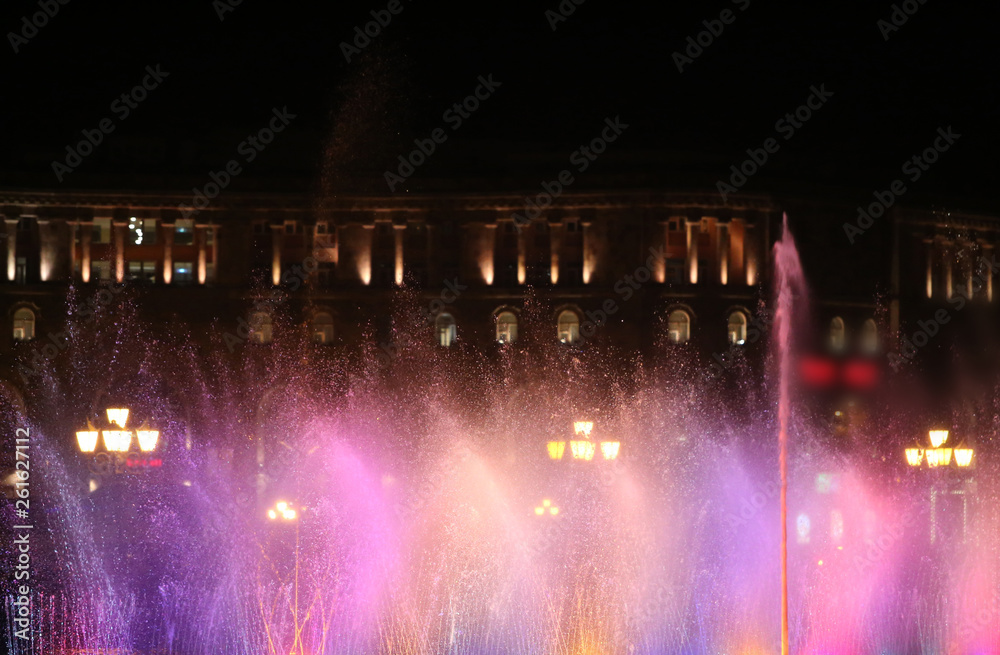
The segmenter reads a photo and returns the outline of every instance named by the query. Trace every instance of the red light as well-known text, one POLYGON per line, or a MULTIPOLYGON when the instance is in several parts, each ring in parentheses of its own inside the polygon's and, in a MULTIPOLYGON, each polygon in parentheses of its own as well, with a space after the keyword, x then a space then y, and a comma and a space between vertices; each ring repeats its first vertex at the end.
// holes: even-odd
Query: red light
POLYGON ((872 362, 859 360, 847 362, 844 367, 842 373, 844 382, 847 386, 858 389, 871 389, 878 383, 880 375, 878 366, 872 362))
POLYGON ((832 385, 836 377, 836 367, 834 363, 828 359, 815 357, 804 357, 800 363, 800 375, 803 381, 808 385, 816 387, 828 387, 832 385))

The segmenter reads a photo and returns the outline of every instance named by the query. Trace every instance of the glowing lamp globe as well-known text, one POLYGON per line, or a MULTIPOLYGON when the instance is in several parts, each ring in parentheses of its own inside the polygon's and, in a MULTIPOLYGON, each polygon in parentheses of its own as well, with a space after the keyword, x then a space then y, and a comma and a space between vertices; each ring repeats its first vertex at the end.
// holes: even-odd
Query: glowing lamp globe
POLYGON ((974 452, 973 449, 967 448, 959 448, 954 450, 954 452, 956 463, 959 467, 970 467, 974 452))
POLYGON ((158 440, 159 431, 155 430, 138 430, 136 433, 140 449, 143 452, 150 452, 155 450, 158 440))
POLYGON ((129 451, 131 444, 132 432, 124 430, 107 430, 102 432, 105 447, 108 452, 118 452, 125 453, 129 451))
POLYGON ((923 457, 923 451, 918 448, 907 448, 905 452, 907 463, 911 466, 918 467, 922 463, 923 457))
POLYGON ((929 430, 929 436, 931 444, 934 448, 939 448, 947 441, 949 434, 949 430, 929 430))
POLYGON ((571 453, 574 459, 589 461, 593 459, 596 449, 596 444, 589 441, 576 440, 570 442, 571 453))
POLYGON ((550 459, 555 460, 561 460, 564 455, 566 444, 565 442, 553 441, 547 443, 547 449, 550 459))
POLYGON ((77 431, 76 434, 80 451, 86 453, 92 453, 95 451, 98 439, 98 431, 94 430, 88 430, 84 431, 77 431))
POLYGON ((620 442, 601 442, 600 446, 602 455, 605 460, 613 460, 617 458, 620 448, 620 442))
POLYGON ((108 421, 117 425, 121 428, 125 429, 130 410, 127 408, 109 408, 106 410, 108 421))

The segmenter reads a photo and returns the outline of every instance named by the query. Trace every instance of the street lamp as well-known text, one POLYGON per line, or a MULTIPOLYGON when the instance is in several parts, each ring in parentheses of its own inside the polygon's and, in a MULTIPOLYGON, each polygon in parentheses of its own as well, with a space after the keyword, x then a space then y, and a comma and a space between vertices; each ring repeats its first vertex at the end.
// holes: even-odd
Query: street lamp
POLYGON ((559 513, 559 507, 553 504, 551 500, 546 498, 542 500, 541 505, 534 507, 534 514, 539 517, 548 516, 556 517, 559 513))
POLYGON ((278 501, 273 508, 267 510, 267 515, 270 521, 280 521, 287 522, 296 521, 298 517, 298 513, 287 501, 278 501))
MULTIPOLYGON (((594 427, 594 421, 579 420, 573 422, 575 438, 568 442, 571 458, 576 460, 591 461, 595 459, 595 455, 599 452, 602 460, 613 460, 618 457, 620 450, 620 441, 604 441, 596 442, 591 440, 590 436, 594 427)), ((565 454, 567 441, 549 441, 546 446, 549 458, 553 460, 562 460, 565 454)))
POLYGON ((160 434, 159 430, 150 429, 144 424, 134 431, 129 429, 128 421, 131 413, 129 408, 122 407, 112 407, 105 410, 108 425, 98 430, 88 418, 86 429, 76 431, 77 444, 80 452, 92 456, 92 472, 97 475, 105 475, 111 473, 123 473, 133 470, 151 467, 156 468, 162 466, 162 460, 157 458, 147 459, 138 455, 152 453, 156 450, 160 434), (138 451, 134 450, 133 444, 137 445, 138 451), (103 449, 99 448, 99 444, 103 444, 103 449))
POLYGON ((912 447, 905 449, 904 453, 908 465, 912 467, 920 467, 925 460, 929 468, 936 468, 944 466, 950 466, 954 454, 954 461, 958 467, 967 468, 971 465, 974 454, 974 449, 962 446, 955 448, 944 447, 949 437, 949 430, 935 429, 928 432, 931 448, 924 449, 912 447))

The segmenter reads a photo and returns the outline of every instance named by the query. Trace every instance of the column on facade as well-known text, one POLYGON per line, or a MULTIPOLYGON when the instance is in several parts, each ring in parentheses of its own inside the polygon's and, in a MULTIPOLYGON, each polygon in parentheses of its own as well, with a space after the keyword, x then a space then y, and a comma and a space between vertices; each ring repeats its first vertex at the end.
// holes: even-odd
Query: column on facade
POLYGON ((949 241, 943 241, 941 251, 944 270, 944 283, 945 299, 950 300, 952 296, 953 286, 953 277, 954 273, 953 268, 953 244, 949 241))
POLYGON ((272 272, 272 284, 277 287, 281 281, 282 252, 284 237, 284 223, 270 224, 272 232, 272 260, 271 264, 272 272))
POLYGON ((717 252, 719 284, 727 286, 729 277, 730 226, 728 221, 720 220, 716 223, 717 233, 717 252))
POLYGON ((925 294, 928 299, 933 298, 934 292, 934 264, 935 242, 931 239, 923 239, 925 258, 925 294))
POLYGON ((549 225, 550 245, 550 282, 557 285, 560 277, 560 255, 562 246, 564 231, 564 225, 561 223, 552 223, 549 225))
POLYGON ((740 218, 731 218, 728 230, 728 250, 729 254, 728 269, 728 277, 738 283, 745 280, 745 253, 746 223, 744 219, 740 218))
POLYGON ((114 246, 114 275, 116 282, 121 283, 124 281, 125 271, 125 237, 128 227, 128 223, 124 221, 118 221, 112 220, 112 235, 114 246))
POLYGON ((211 234, 212 237, 211 242, 212 253, 213 275, 208 281, 215 282, 218 274, 219 260, 219 226, 214 224, 209 224, 207 234, 211 234))
POLYGON ((37 222, 39 229, 39 279, 43 282, 49 281, 53 278, 58 262, 58 237, 57 233, 58 223, 46 218, 38 218, 37 222))
POLYGON ((206 236, 210 227, 203 224, 195 224, 195 241, 197 248, 197 280, 199 285, 204 285, 207 278, 207 253, 206 236))
POLYGON ((70 221, 66 224, 68 225, 69 255, 69 269, 68 278, 73 281, 75 273, 77 257, 76 248, 78 227, 78 223, 75 221, 70 221))
POLYGON ((526 230, 522 229, 517 232, 517 278, 518 284, 525 284, 526 280, 526 230))
POLYGON ((373 255, 374 223, 361 225, 363 229, 362 234, 361 243, 359 244, 360 250, 356 260, 359 268, 358 272, 359 278, 363 284, 369 285, 372 277, 373 255))
POLYGON ((405 266, 404 253, 404 230, 407 228, 405 223, 399 224, 394 222, 393 226, 394 246, 394 274, 395 284, 398 286, 402 285, 404 281, 405 266))
POLYGON ((744 241, 743 245, 744 253, 746 284, 750 286, 756 285, 758 280, 758 271, 759 265, 757 244, 759 231, 757 225, 747 220, 744 226, 744 241))
POLYGON ((6 231, 7 275, 7 280, 13 282, 16 277, 16 258, 17 254, 16 250, 17 232, 18 219, 14 218, 4 218, 6 231))
POLYGON ((163 248, 162 269, 162 280, 164 284, 171 284, 172 280, 173 264, 173 255, 172 251, 175 231, 175 224, 171 223, 163 222, 161 226, 161 232, 163 248))
POLYGON ((981 240, 982 263, 980 268, 983 272, 984 280, 983 289, 987 301, 992 301, 993 297, 993 244, 981 240))
POLYGON ((583 284, 590 284, 596 267, 596 247, 592 232, 592 221, 580 221, 582 236, 581 240, 582 258, 582 280, 583 284))
POLYGON ((80 233, 81 249, 81 281, 87 284, 90 280, 91 272, 91 254, 90 249, 93 232, 93 223, 80 223, 81 235, 80 233))
POLYGON ((700 221, 686 220, 687 237, 686 242, 687 249, 686 260, 689 283, 694 284, 698 283, 698 242, 700 230, 700 221))
POLYGON ((497 222, 485 224, 482 239, 480 258, 480 268, 483 280, 486 285, 493 285, 495 279, 496 259, 496 248, 497 222))

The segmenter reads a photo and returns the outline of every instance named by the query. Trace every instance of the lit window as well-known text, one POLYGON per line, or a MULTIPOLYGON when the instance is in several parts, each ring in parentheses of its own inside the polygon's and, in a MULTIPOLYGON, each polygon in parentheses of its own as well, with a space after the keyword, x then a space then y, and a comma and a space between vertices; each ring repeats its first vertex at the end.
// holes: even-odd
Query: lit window
POLYGON ((191 245, 194 241, 194 219, 178 219, 175 224, 175 228, 174 245, 191 245))
POLYGON ((872 354, 877 353, 879 349, 878 329, 874 319, 868 319, 862 324, 861 339, 861 345, 862 349, 865 353, 872 354))
POLYGON ((673 344, 683 344, 688 342, 690 338, 690 328, 691 320, 689 315, 686 311, 678 309, 671 312, 668 316, 668 337, 673 344))
POLYGON ((728 335, 729 343, 733 345, 745 345, 747 336, 747 316, 741 311, 735 311, 730 314, 728 321, 728 335))
POLYGON ((25 308, 20 308, 14 313, 13 320, 13 337, 15 341, 27 341, 33 339, 35 335, 35 314, 31 309, 25 308))
POLYGON ((578 315, 569 309, 560 313, 558 317, 558 340, 563 343, 571 344, 579 340, 579 334, 580 324, 578 315))
POLYGON ((252 341, 261 344, 266 344, 271 342, 272 338, 272 321, 269 314, 265 312, 256 312, 251 315, 250 326, 250 337, 252 341))
POLYGON ((194 282, 194 266, 193 262, 174 262, 173 275, 172 280, 174 284, 189 284, 194 282))
POLYGON ((156 261, 128 261, 128 279, 133 281, 149 283, 155 282, 156 274, 156 261))
POLYGON ((502 343, 511 343, 517 340, 518 323, 516 315, 510 311, 504 311, 497 316, 496 335, 497 342, 502 343))
POLYGON ((317 344, 328 344, 333 341, 334 331, 334 325, 332 316, 328 313, 324 312, 320 312, 314 315, 313 324, 313 342, 317 344))
POLYGON ((845 328, 844 321, 839 317, 835 317, 831 322, 829 340, 830 348, 836 351, 840 351, 844 349, 846 341, 845 338, 845 328))
POLYGON ((443 313, 437 316, 435 323, 438 344, 443 347, 450 347, 456 339, 457 333, 455 320, 451 314, 443 313))
POLYGON ((140 219, 136 217, 130 217, 128 224, 128 240, 131 245, 147 245, 154 244, 156 240, 156 223, 155 219, 140 219))

